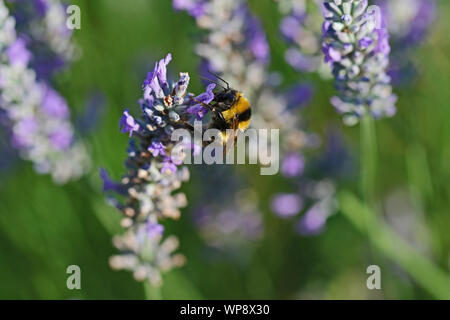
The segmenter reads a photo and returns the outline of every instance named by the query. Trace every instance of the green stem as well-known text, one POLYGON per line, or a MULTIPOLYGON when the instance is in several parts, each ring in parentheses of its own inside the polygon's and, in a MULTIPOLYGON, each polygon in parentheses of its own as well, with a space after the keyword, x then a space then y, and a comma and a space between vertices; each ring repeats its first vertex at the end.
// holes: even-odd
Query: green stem
POLYGON ((376 174, 376 170, 377 148, 375 127, 374 120, 370 114, 366 114, 363 118, 360 125, 361 133, 361 151, 362 155, 361 160, 361 190, 365 201, 370 207, 374 208, 376 204, 375 196, 376 174))
POLYGON ((374 211, 369 208, 362 203, 352 194, 348 192, 341 192, 339 195, 340 209, 343 214, 359 231, 363 232, 367 231, 369 241, 381 252, 387 257, 392 260, 404 270, 421 286, 437 299, 450 299, 450 276, 425 257, 416 251, 407 243, 394 232, 384 223, 380 221, 374 211))
MULTIPOLYGON (((376 205, 375 195, 376 175, 376 168, 377 150, 375 126, 374 120, 370 114, 366 114, 361 120, 360 129, 360 140, 361 164, 360 162, 361 170, 361 184, 360 186, 362 195, 366 205, 374 210, 374 212, 378 212, 376 205)), ((365 223, 365 228, 368 237, 370 226, 370 218, 363 214, 362 216, 365 223)), ((376 253, 371 246, 371 242, 368 240, 369 257, 374 261, 376 253)))
POLYGON ((146 300, 160 300, 162 299, 161 290, 159 287, 152 286, 148 281, 144 281, 143 284, 144 284, 145 296, 146 300))
POLYGON ((414 142, 406 149, 406 163, 410 193, 416 205, 422 210, 427 206, 425 205, 433 202, 433 189, 430 168, 427 158, 427 154, 425 148, 418 142, 414 142))

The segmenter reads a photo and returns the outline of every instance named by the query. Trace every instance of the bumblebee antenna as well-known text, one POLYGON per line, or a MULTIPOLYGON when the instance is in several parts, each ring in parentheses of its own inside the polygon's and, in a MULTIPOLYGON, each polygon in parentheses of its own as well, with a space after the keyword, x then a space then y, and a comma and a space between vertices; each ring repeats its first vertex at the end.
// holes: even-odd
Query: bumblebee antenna
POLYGON ((209 73, 224 82, 227 86, 227 90, 231 89, 230 88, 229 83, 219 76, 219 75, 212 72, 208 69, 208 73, 209 73))
POLYGON ((217 85, 223 88, 223 89, 227 89, 222 85, 220 84, 215 81, 212 80, 208 78, 203 76, 198 76, 201 78, 217 85))

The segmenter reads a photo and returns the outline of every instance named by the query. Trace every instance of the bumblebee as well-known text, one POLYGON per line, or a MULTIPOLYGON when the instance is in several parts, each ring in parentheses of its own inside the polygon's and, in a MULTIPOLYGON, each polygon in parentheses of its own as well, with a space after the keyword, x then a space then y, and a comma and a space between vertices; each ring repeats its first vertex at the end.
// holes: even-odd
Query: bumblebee
POLYGON ((212 117, 210 127, 219 130, 221 133, 222 142, 225 146, 230 139, 234 141, 237 137, 236 135, 238 131, 244 132, 249 127, 251 119, 251 105, 247 98, 244 97, 243 93, 231 88, 227 82, 215 74, 215 76, 226 84, 226 88, 220 85, 223 89, 222 91, 215 94, 214 98, 209 107, 212 112, 212 117), (231 130, 233 130, 231 137, 227 130, 231 130))

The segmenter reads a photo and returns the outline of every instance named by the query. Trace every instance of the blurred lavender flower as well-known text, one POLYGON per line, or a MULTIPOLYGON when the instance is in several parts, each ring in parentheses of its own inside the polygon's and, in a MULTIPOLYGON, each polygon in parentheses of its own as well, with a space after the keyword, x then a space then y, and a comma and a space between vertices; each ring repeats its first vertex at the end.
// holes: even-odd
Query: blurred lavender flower
POLYGON ((385 26, 389 31, 393 45, 404 46, 413 46, 423 41, 436 17, 436 4, 435 0, 404 0, 400 1, 384 0, 375 0, 374 3, 380 7, 382 11, 385 26))
POLYGON ((273 197, 271 207, 272 205, 272 211, 280 217, 285 218, 291 217, 299 214, 303 207, 303 202, 299 195, 295 194, 278 194, 273 197))
POLYGON ((39 79, 49 79, 55 71, 60 69, 79 56, 79 49, 72 41, 72 31, 66 27, 66 18, 67 20, 65 5, 59 0, 5 0, 10 3, 12 17, 16 18, 16 28, 18 35, 25 38, 27 42, 27 46, 33 52, 34 56, 31 62, 30 67, 34 69, 39 79))
POLYGON ((138 224, 134 230, 130 229, 123 235, 119 236, 115 236, 113 240, 114 246, 122 252, 121 254, 112 256, 109 261, 111 268, 118 270, 128 270, 132 272, 134 277, 137 281, 143 281, 147 280, 152 286, 160 286, 162 282, 161 272, 165 272, 175 267, 182 266, 185 262, 185 257, 180 254, 172 254, 180 246, 177 237, 170 236, 163 240, 161 234, 158 232, 149 231, 145 224, 138 224))
POLYGON ((313 166, 312 170, 314 170, 317 175, 326 175, 327 177, 344 178, 355 178, 353 176, 356 170, 354 170, 355 166, 354 160, 350 151, 346 146, 342 132, 335 128, 330 128, 326 133, 326 137, 324 145, 324 149, 317 157, 312 160, 313 166))
POLYGON ((386 29, 381 26, 381 12, 374 7, 368 7, 368 0, 328 0, 324 3, 325 13, 325 21, 323 25, 323 49, 326 61, 332 64, 336 87, 340 95, 332 98, 331 102, 338 112, 343 114, 344 123, 348 125, 355 125, 364 114, 369 113, 375 118, 390 117, 394 115, 396 111, 395 105, 397 98, 392 92, 390 83, 391 79, 386 72, 389 62, 390 47, 388 42, 389 36, 386 29))
POLYGON ((24 39, 22 38, 17 38, 17 40, 8 47, 5 52, 11 64, 19 64, 25 66, 27 66, 29 62, 31 59, 31 54, 26 48, 26 44, 24 39))
POLYGON ((325 225, 327 218, 325 213, 321 210, 320 206, 313 206, 301 217, 298 223, 298 232, 303 235, 315 235, 321 232, 325 225))
MULTIPOLYGON (((286 94, 282 95, 275 93, 271 77, 267 70, 267 64, 269 60, 269 53, 267 41, 262 28, 256 17, 252 15, 244 0, 210 0, 208 1, 195 1, 202 4, 202 10, 200 14, 191 14, 196 20, 198 26, 205 31, 203 41, 196 45, 196 51, 204 60, 202 66, 205 70, 209 69, 220 74, 234 87, 242 91, 256 107, 252 112, 252 126, 256 128, 279 129, 282 140, 282 174, 292 178, 301 176, 304 168, 301 155, 308 149, 313 149, 317 147, 317 135, 304 131, 299 115, 295 112, 312 98, 312 87, 305 85, 297 86, 286 94)), ((271 206, 276 210, 281 208, 282 202, 276 200, 271 206)), ((187 10, 176 5, 176 0, 173 8, 187 10)), ((300 203, 296 203, 299 208, 296 213, 300 213, 300 203)), ((301 191, 298 198, 304 198, 301 191)), ((314 198, 314 203, 320 201, 314 198)))
POLYGON ((42 105, 42 109, 44 113, 51 117, 62 119, 66 119, 70 116, 70 112, 68 106, 66 102, 60 94, 53 89, 46 85, 45 84, 43 92, 42 105))
POLYGON ((310 236, 320 234, 324 229, 328 217, 332 216, 336 212, 337 206, 335 198, 335 189, 334 182, 330 179, 315 180, 303 178, 297 181, 298 185, 298 192, 294 193, 281 193, 274 196, 271 201, 271 210, 279 217, 285 219, 301 216, 296 224, 295 228, 298 233, 304 236, 310 236))
POLYGON ((334 197, 335 191, 334 183, 330 180, 325 179, 319 182, 314 181, 310 182, 304 182, 301 188, 306 189, 304 193, 310 204, 298 221, 297 226, 297 231, 304 236, 311 236, 320 234, 324 229, 328 218, 336 212, 337 206, 337 202, 334 197))
POLYGON ((381 9, 383 13, 383 22, 388 29, 391 36, 392 51, 390 64, 388 72, 392 78, 392 82, 396 85, 409 84, 414 79, 417 74, 416 68, 412 60, 412 49, 420 45, 425 39, 436 17, 436 4, 435 0, 405 0, 401 1, 383 0, 375 0, 375 2, 381 9))
POLYGON ((314 94, 314 90, 313 86, 309 84, 301 83, 302 84, 297 84, 290 87, 284 94, 288 108, 293 109, 298 108, 302 108, 309 104, 314 94))
POLYGON ((322 233, 325 229, 325 225, 329 217, 336 213, 337 205, 335 198, 335 180, 344 178, 343 177, 352 179, 352 175, 355 171, 353 158, 346 147, 341 133, 335 129, 331 129, 326 133, 325 145, 321 152, 307 156, 308 162, 303 162, 304 156, 297 153, 289 153, 284 159, 281 166, 281 171, 285 177, 290 178, 290 182, 298 192, 276 194, 271 200, 271 210, 278 216, 283 218, 300 217, 296 225, 295 230, 300 234, 304 236, 313 236, 322 233))
POLYGON ((208 0, 173 0, 173 5, 174 9, 179 10, 185 10, 191 15, 196 18, 204 14, 204 10, 205 2, 208 0))
POLYGON ((200 234, 209 246, 217 249, 221 249, 236 254, 238 249, 241 250, 262 237, 263 231, 263 226, 262 215, 257 209, 258 200, 255 192, 249 189, 244 189, 234 195, 234 199, 231 199, 228 206, 223 207, 223 205, 213 204, 200 207, 195 214, 195 222, 200 234))
POLYGON ((330 66, 323 62, 323 54, 321 48, 321 39, 322 41, 321 27, 323 19, 321 7, 322 0, 279 0, 279 9, 283 17, 280 24, 280 31, 284 39, 287 43, 289 47, 285 53, 285 60, 294 68, 299 71, 306 72, 318 72, 323 78, 331 78, 331 73, 330 66))
POLYGON ((13 146, 18 149, 21 156, 33 162, 37 173, 50 173, 56 183, 64 183, 69 180, 78 178, 83 174, 89 165, 89 161, 85 147, 74 139, 73 127, 70 122, 68 108, 64 99, 46 83, 36 80, 35 72, 27 67, 32 54, 27 50, 26 43, 22 38, 17 38, 15 29, 16 25, 14 17, 10 16, 8 11, 3 2, 0 2, 0 109, 4 111, 10 123, 8 125, 11 131, 13 146))
POLYGON ((94 91, 89 94, 86 100, 84 111, 76 120, 76 126, 78 130, 81 134, 87 134, 96 129, 104 114, 106 110, 106 98, 104 94, 100 91, 94 91))
MULTIPOLYGON (((185 122, 193 118, 187 109, 195 103, 192 99, 194 95, 186 93, 190 79, 188 73, 181 73, 178 81, 172 82, 167 79, 167 66, 172 56, 168 54, 165 58, 156 63, 154 70, 148 74, 143 86, 143 98, 138 101, 142 111, 142 117, 138 119, 131 115, 127 108, 120 120, 122 132, 130 134, 130 145, 128 149, 128 157, 125 163, 127 172, 118 183, 111 181, 105 171, 100 171, 104 184, 103 190, 124 197, 124 203, 110 195, 110 200, 124 215, 121 225, 129 230, 123 235, 115 237, 114 244, 122 253, 111 258, 111 267, 118 269, 132 270, 137 280, 147 280, 154 285, 160 284, 161 272, 181 265, 184 260, 181 255, 170 255, 177 248, 177 240, 172 236, 161 242, 163 227, 157 222, 165 218, 179 219, 180 209, 188 203, 183 193, 174 193, 189 176, 188 168, 181 166, 186 151, 174 152, 175 143, 171 139, 171 133, 178 128, 190 128, 185 122)), ((192 144, 188 145, 193 149, 192 144)))
POLYGON ((187 2, 202 6, 202 10, 194 14, 184 6, 179 6, 179 0, 173 0, 174 9, 187 10, 196 20, 198 27, 205 31, 204 41, 196 45, 196 52, 205 60, 206 68, 223 75, 232 86, 240 90, 250 97, 263 85, 266 79, 265 68, 269 58, 268 44, 264 33, 258 20, 249 11, 244 0, 193 0, 187 2))
POLYGON ((282 161, 281 167, 281 171, 284 176, 288 178, 292 178, 298 176, 299 176, 303 173, 305 165, 305 160, 303 156, 301 154, 297 153, 290 153, 286 155, 282 161))

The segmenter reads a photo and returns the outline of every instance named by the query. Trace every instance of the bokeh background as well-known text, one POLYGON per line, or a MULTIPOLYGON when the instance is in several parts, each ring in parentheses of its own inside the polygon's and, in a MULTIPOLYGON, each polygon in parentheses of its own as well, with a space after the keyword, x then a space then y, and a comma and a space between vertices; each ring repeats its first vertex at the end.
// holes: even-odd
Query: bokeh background
MULTIPOLYGON (((268 37, 271 51, 270 70, 281 73, 285 87, 306 80, 314 86, 313 100, 300 113, 309 129, 325 139, 330 129, 339 131, 353 161, 350 170, 336 182, 340 208, 327 222, 325 229, 318 235, 306 237, 295 232, 292 220, 279 218, 272 212, 269 199, 276 193, 291 191, 289 182, 279 176, 258 176, 254 166, 235 168, 234 172, 248 181, 246 186, 257 191, 261 216, 264 223, 263 237, 234 247, 231 253, 211 248, 200 235, 194 219, 196 207, 209 204, 210 198, 203 193, 203 178, 194 176, 182 188, 189 201, 179 221, 167 221, 166 229, 180 238, 180 251, 188 258, 185 266, 164 275, 164 284, 156 297, 166 299, 422 299, 443 298, 450 275, 450 75, 450 2, 438 1, 438 16, 427 39, 414 51, 413 58, 418 74, 410 83, 394 88, 399 97, 398 113, 394 118, 378 121, 376 127, 378 145, 376 186, 375 193, 380 205, 379 222, 362 227, 359 215, 364 216, 364 206, 353 199, 360 197, 360 127, 345 127, 328 101, 334 91, 332 82, 320 79, 317 75, 299 73, 284 61, 285 44, 279 34, 280 15, 274 1, 249 0, 250 8, 261 20, 268 37), (382 273, 382 290, 368 290, 366 268, 373 264, 380 266, 382 273)), ((106 203, 98 173, 100 167, 105 167, 116 179, 123 171, 127 136, 118 132, 118 121, 124 108, 138 111, 137 99, 142 95, 141 83, 156 60, 171 52, 174 57, 168 72, 187 71, 191 76, 190 91, 201 92, 204 88, 197 74, 200 59, 194 54, 193 36, 198 32, 194 20, 185 13, 174 12, 171 1, 141 0, 126 1, 106 0, 75 0, 82 13, 82 29, 74 31, 74 39, 82 50, 82 57, 57 77, 57 87, 72 107, 74 121, 89 122, 89 129, 81 133, 88 144, 93 163, 91 172, 81 180, 57 187, 48 176, 35 174, 31 164, 2 151, 0 165, 0 299, 148 299, 142 284, 135 281, 129 272, 111 270, 107 259, 116 252, 111 243, 112 234, 120 232, 120 214, 106 203), (66 269, 71 263, 81 267, 81 290, 68 290, 66 269)), ((215 175, 214 168, 207 168, 204 174, 215 175)), ((222 205, 226 208, 228 199, 224 197, 222 205)))

